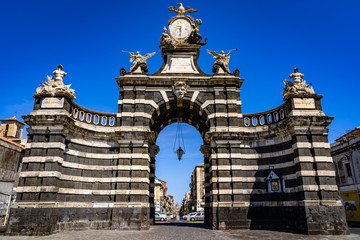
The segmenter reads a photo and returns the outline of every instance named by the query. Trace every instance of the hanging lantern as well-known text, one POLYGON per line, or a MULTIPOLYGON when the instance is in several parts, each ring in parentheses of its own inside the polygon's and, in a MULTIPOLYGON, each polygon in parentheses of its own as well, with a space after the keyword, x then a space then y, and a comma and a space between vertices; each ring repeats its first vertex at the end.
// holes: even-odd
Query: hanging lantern
POLYGON ((173 149, 174 153, 176 153, 178 157, 179 162, 180 161, 183 155, 184 153, 185 155, 185 146, 182 134, 182 128, 181 123, 177 123, 177 128, 175 140, 173 149), (181 144, 183 145, 183 149, 181 148, 181 144), (174 149, 179 148, 176 150, 174 149))
POLYGON ((175 152, 177 152, 178 160, 180 161, 184 152, 181 148, 180 146, 179 149, 175 152))

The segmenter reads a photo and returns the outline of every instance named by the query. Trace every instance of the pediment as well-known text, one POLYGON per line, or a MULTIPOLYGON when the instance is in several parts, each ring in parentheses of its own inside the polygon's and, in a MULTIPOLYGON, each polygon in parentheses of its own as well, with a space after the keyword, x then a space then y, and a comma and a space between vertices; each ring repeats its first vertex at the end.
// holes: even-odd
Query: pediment
POLYGON ((279 180, 280 179, 278 175, 273 171, 272 170, 266 178, 267 181, 274 180, 279 180))

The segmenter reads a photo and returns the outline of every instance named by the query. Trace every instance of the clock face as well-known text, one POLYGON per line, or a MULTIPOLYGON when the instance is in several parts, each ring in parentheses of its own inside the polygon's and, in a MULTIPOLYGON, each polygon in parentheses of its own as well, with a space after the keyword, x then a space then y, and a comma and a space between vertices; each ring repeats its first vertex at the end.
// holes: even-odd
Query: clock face
POLYGON ((176 19, 171 25, 169 29, 172 36, 179 39, 183 39, 187 38, 190 34, 192 29, 190 22, 188 20, 181 18, 180 19, 176 19))

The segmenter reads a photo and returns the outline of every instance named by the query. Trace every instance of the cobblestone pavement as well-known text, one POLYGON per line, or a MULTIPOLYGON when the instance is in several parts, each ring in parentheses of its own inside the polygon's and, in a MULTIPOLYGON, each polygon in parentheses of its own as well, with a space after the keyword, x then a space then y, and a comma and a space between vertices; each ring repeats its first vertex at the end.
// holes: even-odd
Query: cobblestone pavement
POLYGON ((72 231, 63 232, 47 236, 0 236, 0 239, 19 240, 48 240, 52 239, 61 240, 110 240, 114 239, 119 240, 123 239, 130 240, 161 240, 165 239, 178 240, 214 240, 253 239, 269 240, 267 239, 286 240, 294 240, 298 239, 305 240, 323 240, 327 239, 332 240, 360 240, 360 228, 350 228, 351 235, 343 236, 310 236, 284 232, 260 230, 244 230, 216 231, 207 229, 200 223, 172 222, 170 223, 163 223, 152 226, 150 230, 146 231, 127 231, 105 230, 94 230, 72 231))

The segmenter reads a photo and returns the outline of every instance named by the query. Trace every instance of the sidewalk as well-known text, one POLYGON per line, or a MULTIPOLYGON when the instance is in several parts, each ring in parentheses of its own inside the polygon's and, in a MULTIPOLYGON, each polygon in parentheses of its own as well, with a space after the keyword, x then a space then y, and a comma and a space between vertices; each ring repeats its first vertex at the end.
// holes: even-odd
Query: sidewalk
POLYGON ((110 240, 114 239, 119 240, 123 239, 130 240, 163 240, 167 239, 176 240, 222 240, 245 239, 255 239, 266 240, 270 239, 285 240, 295 240, 299 239, 304 240, 323 240, 327 239, 332 240, 351 240, 360 239, 360 228, 351 228, 352 235, 342 236, 326 236, 322 235, 312 236, 283 232, 260 230, 240 230, 216 231, 204 228, 202 224, 198 223, 174 222, 169 223, 164 223, 153 226, 147 231, 127 231, 105 230, 93 230, 73 231, 63 232, 47 236, 0 236, 0 239, 19 240, 48 240, 52 239, 61 240, 110 240))

